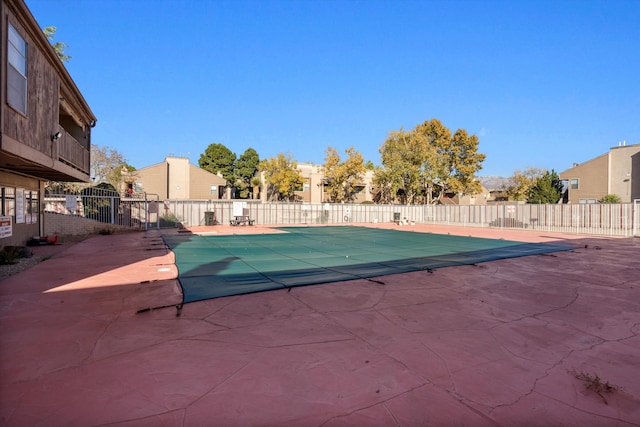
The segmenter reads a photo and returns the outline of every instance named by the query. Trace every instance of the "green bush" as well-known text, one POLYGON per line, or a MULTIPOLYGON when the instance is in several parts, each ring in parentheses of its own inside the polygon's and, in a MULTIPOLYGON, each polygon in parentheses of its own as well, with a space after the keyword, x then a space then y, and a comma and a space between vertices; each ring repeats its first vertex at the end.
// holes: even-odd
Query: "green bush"
POLYGON ((603 204, 614 204, 621 203, 621 199, 618 195, 614 194, 608 194, 600 199, 599 202, 603 204))
POLYGON ((21 258, 23 253, 23 249, 19 247, 15 246, 4 246, 0 251, 0 265, 9 265, 17 263, 20 258, 21 258))

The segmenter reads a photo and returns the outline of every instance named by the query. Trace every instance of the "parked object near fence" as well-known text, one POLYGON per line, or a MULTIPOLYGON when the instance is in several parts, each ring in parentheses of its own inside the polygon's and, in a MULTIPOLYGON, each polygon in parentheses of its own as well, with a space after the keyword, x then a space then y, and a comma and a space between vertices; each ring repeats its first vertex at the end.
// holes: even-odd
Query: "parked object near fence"
MULTIPOLYGON (((96 195, 100 214, 96 220, 140 229, 167 227, 184 227, 221 224, 230 224, 238 215, 238 206, 242 206, 242 216, 260 225, 297 225, 395 222, 401 226, 412 223, 517 229, 610 236, 632 236, 640 234, 640 202, 616 204, 564 204, 544 205, 522 204, 478 205, 400 205, 305 203, 265 203, 254 201, 241 202, 214 200, 172 200, 160 201, 157 195, 146 194, 123 198, 118 195, 96 195), (109 200, 109 207, 101 205, 105 200, 109 200)), ((90 203, 79 196, 74 200, 67 195, 47 195, 45 199, 45 212, 84 215, 84 206, 90 203)))

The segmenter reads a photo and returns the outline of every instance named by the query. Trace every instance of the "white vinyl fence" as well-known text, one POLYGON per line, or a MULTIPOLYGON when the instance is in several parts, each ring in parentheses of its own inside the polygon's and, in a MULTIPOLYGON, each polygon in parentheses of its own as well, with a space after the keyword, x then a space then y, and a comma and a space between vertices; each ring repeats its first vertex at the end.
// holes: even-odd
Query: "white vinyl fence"
POLYGON ((249 216, 256 224, 279 225, 368 223, 404 221, 426 224, 503 228, 614 236, 629 236, 640 235, 640 202, 617 204, 538 205, 524 204, 458 205, 407 205, 274 203, 266 203, 251 201, 191 200, 173 200, 161 201, 157 195, 147 194, 131 197, 107 192, 93 195, 46 195, 45 200, 45 211, 83 216, 107 223, 129 226, 133 228, 146 229, 167 227, 227 224, 238 214, 238 209, 249 216))
MULTIPOLYGON (((412 221, 416 223, 517 229, 616 236, 629 236, 638 235, 639 203, 608 204, 546 205, 516 204, 508 205, 401 205, 271 203, 237 202, 242 204, 256 224, 276 225, 332 224, 403 221, 412 221)), ((185 226, 227 224, 234 216, 233 201, 189 201, 166 201, 161 216, 178 222, 185 226)))

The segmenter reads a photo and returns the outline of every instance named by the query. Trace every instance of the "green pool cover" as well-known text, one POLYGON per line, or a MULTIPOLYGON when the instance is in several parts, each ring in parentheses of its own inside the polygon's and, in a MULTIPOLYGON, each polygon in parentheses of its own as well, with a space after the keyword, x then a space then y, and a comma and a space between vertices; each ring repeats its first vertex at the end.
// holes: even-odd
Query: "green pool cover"
POLYGON ((191 235, 165 236, 164 241, 174 253, 179 273, 178 277, 183 293, 183 303, 226 296, 307 285, 349 280, 461 265, 468 265, 488 261, 572 249, 569 245, 547 243, 535 244, 512 241, 455 236, 350 226, 324 226, 320 227, 280 227, 287 233, 273 234, 205 236, 191 235))

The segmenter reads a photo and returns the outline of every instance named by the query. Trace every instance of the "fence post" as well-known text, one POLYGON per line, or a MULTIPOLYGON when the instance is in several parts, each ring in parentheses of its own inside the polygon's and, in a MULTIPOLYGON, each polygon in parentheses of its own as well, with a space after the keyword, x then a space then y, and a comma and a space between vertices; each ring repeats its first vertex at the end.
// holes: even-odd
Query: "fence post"
POLYGON ((115 212, 116 208, 116 199, 115 197, 111 197, 110 200, 110 205, 111 207, 110 212, 110 216, 111 224, 116 224, 115 218, 116 216, 115 212))

